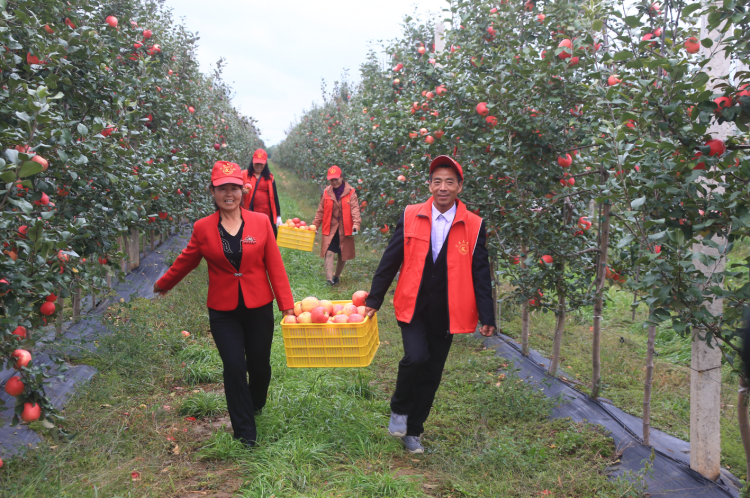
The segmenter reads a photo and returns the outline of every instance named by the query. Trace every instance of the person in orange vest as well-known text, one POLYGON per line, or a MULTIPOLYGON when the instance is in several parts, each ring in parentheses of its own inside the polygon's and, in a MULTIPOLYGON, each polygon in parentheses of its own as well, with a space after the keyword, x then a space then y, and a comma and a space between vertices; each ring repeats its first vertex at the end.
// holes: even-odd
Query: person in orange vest
POLYGON ((270 218, 275 238, 277 237, 278 225, 282 224, 279 199, 274 178, 269 169, 267 152, 262 149, 258 149, 254 152, 252 161, 248 169, 243 171, 243 191, 244 195, 242 207, 249 210, 265 214, 270 218))
POLYGON ((371 317, 379 309, 396 274, 400 273, 393 301, 396 317, 402 332, 404 355, 399 364, 395 390, 391 400, 390 434, 400 438, 409 453, 424 453, 420 438, 437 392, 454 334, 473 333, 481 319, 480 334, 490 337, 495 332, 495 314, 491 285, 491 277, 484 221, 456 198, 463 188, 463 172, 459 163, 449 156, 438 156, 430 164, 429 188, 432 195, 425 203, 407 206, 383 255, 372 281, 371 289, 366 301, 366 314, 371 317))
POLYGON ((341 169, 334 165, 328 169, 327 178, 330 183, 322 195, 313 223, 316 227, 320 227, 322 235, 321 248, 321 256, 325 262, 326 281, 331 285, 337 285, 345 266, 345 262, 355 258, 355 244, 353 235, 358 233, 361 222, 359 205, 355 189, 343 179, 341 169), (334 255, 338 256, 334 274, 334 255))

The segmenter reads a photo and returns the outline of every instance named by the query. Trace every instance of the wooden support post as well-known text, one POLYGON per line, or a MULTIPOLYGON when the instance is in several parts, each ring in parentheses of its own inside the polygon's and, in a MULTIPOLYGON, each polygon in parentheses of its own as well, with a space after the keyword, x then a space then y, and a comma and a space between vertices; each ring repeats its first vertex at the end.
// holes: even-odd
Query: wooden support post
POLYGON ((155 249, 155 244, 154 231, 152 230, 149 231, 150 246, 150 250, 152 253, 155 249))
POLYGON ((76 288, 73 297, 73 320, 80 318, 81 308, 81 292, 80 288, 76 288))
POLYGON ((108 288, 112 289, 112 276, 111 272, 108 271, 107 275, 106 276, 106 280, 108 288))
MULTIPOLYGON (((529 355, 529 336, 530 332, 529 328, 529 305, 527 300, 522 305, 522 322, 521 339, 522 353, 525 357, 529 355)), ((527 268, 525 261, 527 256, 527 247, 522 244, 521 247, 521 253, 519 256, 519 260, 522 270, 527 268)))

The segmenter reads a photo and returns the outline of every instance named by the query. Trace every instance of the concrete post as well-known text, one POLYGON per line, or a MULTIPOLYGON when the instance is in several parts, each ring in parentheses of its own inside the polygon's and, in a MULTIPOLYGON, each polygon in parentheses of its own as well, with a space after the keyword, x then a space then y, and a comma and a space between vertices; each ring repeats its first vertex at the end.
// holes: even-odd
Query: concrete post
POLYGON ((444 37, 445 33, 445 27, 442 19, 438 18, 435 22, 435 53, 438 54, 443 52, 445 48, 445 41, 444 37))
POLYGON ((57 339, 62 336, 63 319, 64 299, 62 296, 62 289, 58 289, 58 295, 57 302, 58 310, 55 322, 55 335, 57 339))
POLYGON ((73 297, 73 320, 80 318, 81 306, 81 292, 80 288, 76 288, 73 297))
POLYGON ((118 246, 125 254, 125 257, 121 260, 120 264, 122 272, 129 273, 129 242, 125 236, 120 236, 117 238, 118 246))

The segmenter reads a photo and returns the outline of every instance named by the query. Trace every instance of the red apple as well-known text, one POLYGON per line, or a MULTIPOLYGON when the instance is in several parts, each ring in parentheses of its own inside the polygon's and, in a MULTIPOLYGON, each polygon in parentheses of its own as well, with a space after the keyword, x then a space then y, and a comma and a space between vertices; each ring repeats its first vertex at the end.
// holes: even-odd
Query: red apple
POLYGON ((349 320, 349 316, 344 314, 339 314, 331 317, 331 322, 334 323, 347 323, 349 320))
POLYGON ((434 143, 434 137, 433 137, 430 135, 428 135, 425 139, 425 144, 426 142, 429 146, 430 145, 434 143))
POLYGON ((148 29, 146 29, 141 33, 143 34, 143 38, 146 39, 150 38, 152 35, 152 31, 148 29))
POLYGON ((710 151, 708 155, 711 156, 719 156, 723 155, 726 151, 726 147, 723 141, 718 139, 712 139, 707 141, 705 145, 710 147, 710 151))
POLYGON ((486 122, 489 127, 493 127, 497 125, 498 121, 496 117, 494 116, 487 116, 485 119, 486 122))
POLYGON ((27 330, 26 328, 22 326, 18 326, 12 333, 13 335, 18 336, 19 340, 27 339, 26 338, 27 334, 27 330))
POLYGON ((12 396, 19 396, 25 391, 25 386, 20 377, 14 376, 7 381, 5 385, 5 389, 6 393, 12 396))
POLYGON ((294 306, 294 315, 298 317, 302 312, 301 303, 296 303, 294 306))
POLYGON ((353 293, 352 298, 352 304, 357 307, 361 306, 365 306, 365 301, 369 294, 367 291, 360 290, 353 293))
POLYGON ((618 75, 610 75, 608 78, 607 82, 609 86, 614 86, 620 83, 622 80, 618 78, 618 75))
POLYGON ((221 145, 217 143, 215 144, 213 145, 215 146, 213 146, 216 151, 217 149, 217 151, 221 149, 221 145))
POLYGON ((27 366, 32 359, 31 354, 27 350, 21 349, 17 349, 12 353, 11 357, 16 359, 15 368, 19 369, 27 366))
POLYGON ((361 315, 357 313, 354 313, 348 316, 348 323, 360 323, 364 321, 364 316, 361 315))
POLYGON ((344 306, 343 310, 343 314, 347 315, 351 315, 357 313, 357 308, 358 307, 353 304, 348 304, 344 306))
POLYGON ((188 331, 184 330, 180 333, 184 336, 182 337, 190 337, 191 334, 188 331))
POLYGON ((479 102, 481 103, 477 104, 476 109, 477 113, 484 117, 489 115, 489 110, 487 107, 487 103, 485 102, 479 102))
POLYGON ((49 302, 53 302, 57 300, 57 296, 54 294, 50 294, 45 297, 45 301, 49 302))
POLYGON ((684 46, 686 50, 690 54, 694 54, 700 51, 700 43, 696 37, 690 37, 685 41, 684 46))
POLYGON ((552 264, 553 262, 553 258, 549 255, 543 255, 540 260, 540 263, 543 264, 552 264))
POLYGON ((282 321, 282 323, 291 324, 297 324, 298 322, 297 317, 292 315, 286 315, 282 321))
POLYGON ((315 307, 311 312, 311 318, 313 323, 324 323, 328 321, 329 315, 327 311, 323 306, 315 307))
POLYGON ((24 408, 21 417, 23 421, 28 423, 33 422, 39 419, 41 415, 41 406, 37 403, 24 403, 24 408))
POLYGON ((357 313, 363 316, 365 316, 366 308, 365 306, 357 306, 357 313))
POLYGON ((565 154, 565 156, 559 156, 557 160, 558 164, 562 167, 566 168, 571 166, 572 162, 572 158, 570 154, 565 154))
POLYGON ((725 97, 720 97, 716 99, 714 99, 714 103, 716 103, 718 107, 715 111, 716 113, 720 113, 723 108, 726 108, 731 107, 732 103, 732 99, 728 97, 724 96, 725 97))
POLYGON ((340 304, 335 304, 332 309, 331 315, 334 316, 342 314, 344 306, 340 304))
POLYGON ((444 136, 444 131, 442 130, 437 130, 434 134, 435 138, 440 139, 444 136))
POLYGON ((417 50, 420 55, 423 55, 426 51, 425 47, 419 47, 417 50))
POLYGON ((168 213, 166 212, 159 212, 158 215, 160 219, 164 220, 168 217, 168 213))
POLYGON ((312 317, 310 312, 302 312, 297 318, 298 323, 312 323, 312 317))
POLYGON ((113 28, 117 28, 118 24, 118 20, 117 17, 113 16, 109 16, 106 18, 106 22, 109 26, 113 28))
POLYGON ((39 163, 42 167, 42 171, 47 171, 49 164, 47 160, 42 157, 38 155, 35 155, 35 156, 31 158, 31 161, 39 163))
POLYGON ((559 43, 558 48, 569 49, 567 50, 563 50, 558 56, 559 58, 564 59, 571 57, 572 47, 572 43, 570 39, 564 39, 559 43))
POLYGON ((55 304, 52 302, 45 302, 40 308, 40 312, 44 315, 49 316, 55 313, 56 309, 55 304))
POLYGON ((578 56, 574 56, 576 57, 571 57, 569 61, 568 62, 569 66, 574 66, 578 65, 580 60, 578 56))

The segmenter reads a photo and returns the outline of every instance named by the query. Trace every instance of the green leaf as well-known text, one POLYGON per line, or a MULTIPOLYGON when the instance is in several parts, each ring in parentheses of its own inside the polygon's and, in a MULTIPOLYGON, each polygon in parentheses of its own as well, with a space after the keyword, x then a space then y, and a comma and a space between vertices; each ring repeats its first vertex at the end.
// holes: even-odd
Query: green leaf
POLYGON ((603 23, 600 19, 596 19, 592 24, 592 30, 597 31, 601 31, 603 28, 603 23))
POLYGON ((683 9, 682 14, 684 16, 688 16, 697 10, 701 8, 701 4, 699 3, 695 3, 697 4, 692 4, 687 6, 683 9))
POLYGON ((16 172, 14 171, 7 171, 1 174, 0 173, 0 178, 3 182, 8 183, 12 182, 16 180, 16 172))
POLYGON ((26 214, 30 214, 33 209, 33 205, 28 202, 24 200, 8 199, 10 203, 14 205, 20 209, 26 214))
POLYGON ((614 56, 614 60, 617 61, 621 61, 629 59, 633 57, 633 53, 631 51, 627 50, 623 50, 619 52, 617 52, 614 56))
POLYGON ((646 200, 646 196, 643 196, 643 197, 636 199, 631 202, 631 207, 633 210, 637 210, 644 204, 646 200))
POLYGON ((26 122, 30 122, 31 121, 31 117, 25 112, 16 112, 15 115, 20 119, 26 122))
POLYGON ((88 128, 84 125, 81 123, 80 122, 77 126, 77 131, 82 135, 87 135, 88 133, 88 128))
POLYGON ((627 234, 617 245, 617 248, 622 248, 630 244, 635 238, 635 236, 631 234, 627 234))
POLYGON ((42 171, 42 165, 36 162, 32 161, 25 161, 22 165, 19 171, 19 178, 25 178, 33 175, 38 173, 42 171))
POLYGON ((709 48, 713 46, 713 40, 712 40, 709 38, 705 38, 701 40, 702 47, 709 48))
POLYGON ((703 86, 707 83, 709 79, 709 75, 703 72, 700 72, 694 77, 693 82, 694 86, 698 87, 703 86))

